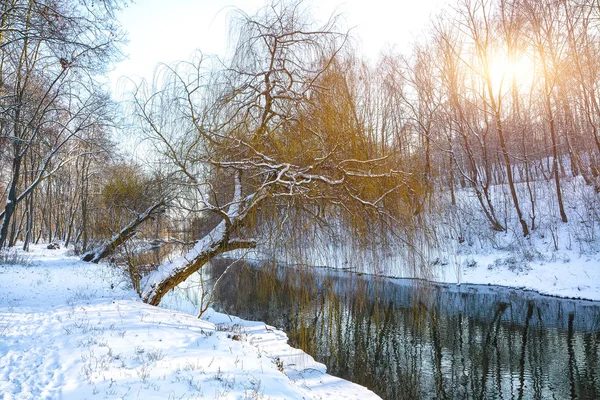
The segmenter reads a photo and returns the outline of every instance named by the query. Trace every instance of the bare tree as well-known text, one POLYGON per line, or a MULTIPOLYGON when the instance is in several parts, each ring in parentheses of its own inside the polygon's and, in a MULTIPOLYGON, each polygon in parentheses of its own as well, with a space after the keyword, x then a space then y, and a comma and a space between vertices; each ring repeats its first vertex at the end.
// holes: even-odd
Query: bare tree
POLYGON ((0 119, 0 143, 11 150, 11 170, 4 210, 0 215, 0 248, 6 245, 14 213, 19 203, 29 195, 42 181, 53 174, 74 158, 74 142, 87 139, 92 126, 106 123, 110 112, 108 99, 94 79, 93 75, 104 70, 106 64, 118 53, 115 47, 120 38, 117 28, 113 24, 114 17, 113 13, 118 4, 112 1, 104 2, 102 6, 75 4, 69 0, 47 2, 14 0, 3 3, 0 16, 0 74, 1 78, 0 119), (40 159, 35 176, 27 187, 19 187, 24 173, 22 166, 27 157, 40 159))
POLYGON ((568 221, 563 202, 560 178, 559 159, 558 143, 559 139, 556 124, 556 111, 553 99, 560 76, 564 72, 565 64, 564 51, 567 37, 561 32, 564 27, 560 20, 560 8, 555 6, 553 2, 542 0, 536 0, 527 4, 531 28, 531 42, 537 53, 542 69, 543 86, 542 91, 551 140, 552 158, 552 172, 554 179, 560 215, 563 223, 568 221))
POLYGON ((473 71, 469 60, 465 59, 466 47, 465 40, 457 29, 440 19, 435 27, 435 41, 440 65, 442 86, 446 100, 444 108, 448 147, 447 149, 462 178, 467 181, 475 193, 482 210, 493 230, 502 231, 506 229, 498 218, 490 194, 490 186, 492 182, 487 154, 488 149, 487 130, 481 131, 477 102, 470 96, 473 71), (482 156, 478 158, 478 149, 482 156), (484 168, 479 167, 483 164, 484 168))

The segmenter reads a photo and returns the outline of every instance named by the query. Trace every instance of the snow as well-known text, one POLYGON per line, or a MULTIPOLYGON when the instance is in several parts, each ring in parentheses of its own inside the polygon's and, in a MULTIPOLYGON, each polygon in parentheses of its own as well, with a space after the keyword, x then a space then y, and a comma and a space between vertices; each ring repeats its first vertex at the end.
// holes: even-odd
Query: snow
POLYGON ((83 263, 64 249, 50 250, 39 244, 28 253, 18 253, 25 265, 11 264, 0 265, 0 392, 5 400, 20 399, 90 399, 97 398, 190 399, 199 398, 222 399, 327 399, 332 398, 367 399, 379 397, 363 387, 326 374, 325 367, 303 352, 288 346, 285 333, 263 323, 247 321, 210 311, 201 319, 180 311, 146 305, 129 289, 120 274, 108 265, 83 263))
POLYGON ((542 294, 568 298, 574 298, 600 301, 600 258, 596 256, 572 256, 578 258, 570 259, 566 254, 564 259, 544 262, 536 262, 526 263, 527 267, 522 270, 518 262, 514 262, 515 258, 509 257, 502 257, 494 254, 486 256, 474 256, 464 257, 461 267, 461 274, 459 278, 453 278, 449 277, 442 281, 454 283, 491 284, 536 291, 542 294))
POLYGON ((158 268, 143 279, 142 286, 143 290, 142 297, 149 297, 155 286, 165 279, 175 274, 178 269, 185 267, 185 265, 207 251, 211 250, 225 234, 226 230, 226 226, 225 221, 222 221, 207 235, 196 243, 189 252, 173 261, 162 264, 158 268))
MULTIPOLYGON (((569 298, 577 298, 600 301, 600 250, 597 239, 600 229, 597 218, 600 207, 600 197, 593 188, 585 184, 581 177, 562 180, 563 196, 569 219, 569 223, 561 223, 556 202, 554 182, 541 180, 534 182, 534 193, 537 199, 537 227, 527 239, 523 238, 521 230, 511 209, 507 210, 507 232, 492 232, 480 214, 467 218, 472 210, 477 210, 474 197, 469 190, 457 192, 457 210, 447 209, 445 222, 440 225, 439 232, 458 226, 465 238, 461 244, 456 241, 438 257, 442 265, 437 266, 433 280, 454 283, 492 284, 536 291, 543 294, 569 298)), ((498 210, 503 201, 508 198, 506 185, 492 186, 492 195, 498 210)), ((517 189, 522 200, 527 198, 525 183, 517 183, 517 189)), ((531 214, 530 204, 524 201, 522 205, 526 216, 531 214)), ((446 237, 451 238, 456 235, 446 233, 446 237)))

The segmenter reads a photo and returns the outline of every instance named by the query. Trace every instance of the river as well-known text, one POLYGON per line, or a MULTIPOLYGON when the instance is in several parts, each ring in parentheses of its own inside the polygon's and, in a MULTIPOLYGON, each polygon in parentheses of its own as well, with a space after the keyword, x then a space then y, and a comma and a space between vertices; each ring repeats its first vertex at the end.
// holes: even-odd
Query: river
MULTIPOLYGON (((214 308, 245 319, 262 321, 287 331, 291 344, 302 349, 327 366, 328 372, 367 387, 386 399, 600 399, 600 302, 545 297, 534 292, 492 286, 431 284, 421 281, 384 278, 321 269, 263 266, 257 267, 239 263, 221 282, 215 294, 214 308)), ((215 277, 229 264, 227 260, 214 262, 212 272, 215 277)))

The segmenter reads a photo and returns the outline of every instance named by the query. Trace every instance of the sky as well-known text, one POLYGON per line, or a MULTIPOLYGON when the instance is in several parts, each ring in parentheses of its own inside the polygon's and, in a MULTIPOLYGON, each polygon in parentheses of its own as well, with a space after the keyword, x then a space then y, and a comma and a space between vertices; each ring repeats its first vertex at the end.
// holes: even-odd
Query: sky
MULTIPOLYGON (((127 59, 117 64, 109 76, 114 96, 118 100, 125 87, 124 77, 150 79, 157 64, 162 62, 167 63, 183 60, 189 60, 198 49, 205 54, 215 54, 223 56, 226 50, 228 31, 227 21, 231 11, 238 8, 251 15, 265 4, 265 0, 137 0, 135 4, 131 4, 119 14, 119 19, 128 34, 129 43, 123 48, 127 59)), ((431 15, 439 10, 451 0, 309 0, 305 2, 311 7, 314 17, 324 22, 332 13, 341 13, 346 28, 351 28, 352 35, 358 42, 360 52, 366 57, 375 59, 381 51, 393 46, 400 51, 406 51, 411 43, 426 29, 431 15)))

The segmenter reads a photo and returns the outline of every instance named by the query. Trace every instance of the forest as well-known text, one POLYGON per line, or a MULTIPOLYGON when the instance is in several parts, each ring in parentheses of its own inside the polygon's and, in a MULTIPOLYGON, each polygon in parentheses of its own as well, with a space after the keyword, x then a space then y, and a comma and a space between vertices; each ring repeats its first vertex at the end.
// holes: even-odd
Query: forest
POLYGON ((193 59, 159 65, 152 81, 131 81, 127 102, 112 101, 105 74, 121 58, 125 36, 115 16, 125 3, 117 0, 7 0, 0 7, 0 246, 28 249, 31 244, 60 242, 93 263, 119 252, 128 255, 128 274, 143 301, 157 306, 165 294, 219 255, 256 251, 263 255, 300 261, 309 260, 316 243, 348 243, 356 253, 382 254, 403 247, 414 268, 426 271, 439 260, 434 251, 450 252, 465 244, 474 249, 503 248, 527 257, 537 257, 530 243, 544 241, 556 252, 564 246, 595 255, 598 249, 600 167, 600 4, 577 0, 461 0, 434 18, 407 55, 389 49, 376 60, 366 60, 356 53, 355 39, 337 14, 322 22, 313 18, 307 3, 275 1, 253 15, 232 11, 228 56, 224 59, 199 52, 193 59), (182 245, 186 249, 183 257, 157 266, 134 260, 135 247, 152 240, 182 245), (143 160, 133 160, 126 148, 133 139, 143 150, 143 160))

